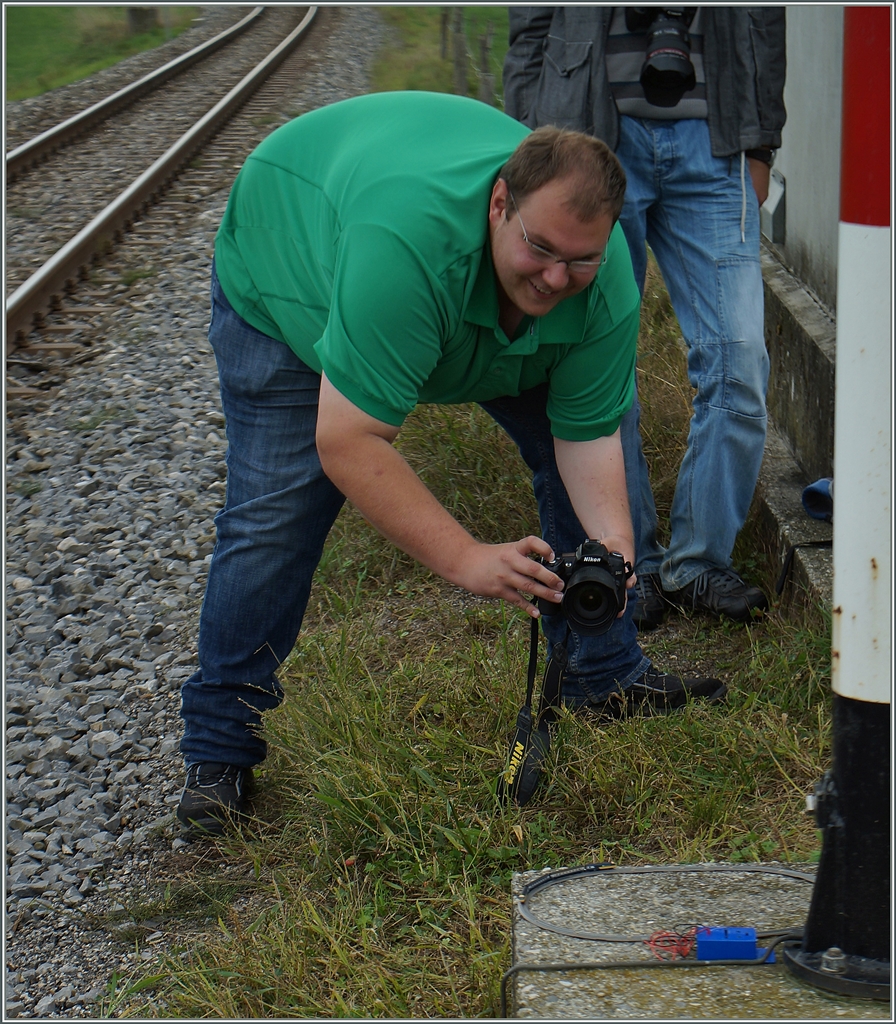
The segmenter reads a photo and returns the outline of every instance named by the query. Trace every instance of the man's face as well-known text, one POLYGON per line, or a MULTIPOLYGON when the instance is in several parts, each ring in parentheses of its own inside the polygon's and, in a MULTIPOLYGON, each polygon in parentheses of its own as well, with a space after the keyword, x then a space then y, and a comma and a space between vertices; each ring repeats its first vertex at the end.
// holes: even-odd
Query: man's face
POLYGON ((523 199, 518 210, 510 200, 506 182, 500 178, 494 186, 489 208, 489 227, 494 267, 499 285, 499 303, 505 313, 513 307, 521 313, 542 317, 562 301, 586 288, 596 276, 597 266, 571 271, 565 262, 556 262, 539 254, 529 243, 546 250, 564 261, 582 260, 600 262, 614 224, 610 214, 601 214, 593 220, 583 223, 565 205, 574 185, 567 180, 552 181, 523 199))

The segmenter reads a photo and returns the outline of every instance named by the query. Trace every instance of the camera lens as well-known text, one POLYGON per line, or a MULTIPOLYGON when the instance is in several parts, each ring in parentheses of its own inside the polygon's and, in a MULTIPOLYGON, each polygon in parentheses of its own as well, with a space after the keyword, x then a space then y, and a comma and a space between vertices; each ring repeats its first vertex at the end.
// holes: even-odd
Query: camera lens
POLYGON ((562 604, 562 609, 572 630, 582 635, 591 636, 601 635, 609 630, 620 608, 618 603, 614 578, 605 570, 598 567, 583 567, 574 573, 565 592, 562 604))
POLYGON ((668 107, 675 106, 686 91, 692 90, 696 85, 695 69, 690 59, 690 38, 687 28, 687 22, 677 15, 670 15, 663 12, 656 17, 647 38, 646 55, 640 78, 646 99, 655 106, 668 107))
POLYGON ((576 610, 584 617, 589 617, 599 616, 605 612, 608 603, 605 591, 596 585, 592 584, 585 584, 580 587, 576 595, 576 610))

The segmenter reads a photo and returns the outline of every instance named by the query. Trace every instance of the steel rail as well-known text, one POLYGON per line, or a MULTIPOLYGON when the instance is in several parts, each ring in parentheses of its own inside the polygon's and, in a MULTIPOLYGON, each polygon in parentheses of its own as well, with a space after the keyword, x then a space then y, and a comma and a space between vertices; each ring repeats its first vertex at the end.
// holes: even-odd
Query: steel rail
POLYGON ((312 5, 299 25, 261 62, 110 204, 82 229, 11 295, 6 304, 6 324, 7 346, 29 330, 35 317, 43 314, 50 306, 53 296, 66 289, 67 282, 76 280, 81 270, 94 254, 107 248, 119 233, 131 225, 137 214, 155 198, 203 143, 240 107, 288 55, 314 20, 319 8, 312 5))
POLYGON ((11 151, 6 158, 7 181, 11 181, 21 172, 90 127, 99 123, 161 85, 176 75, 209 56, 244 31, 262 15, 265 8, 259 5, 243 19, 223 32, 174 59, 161 67, 36 136, 11 151))

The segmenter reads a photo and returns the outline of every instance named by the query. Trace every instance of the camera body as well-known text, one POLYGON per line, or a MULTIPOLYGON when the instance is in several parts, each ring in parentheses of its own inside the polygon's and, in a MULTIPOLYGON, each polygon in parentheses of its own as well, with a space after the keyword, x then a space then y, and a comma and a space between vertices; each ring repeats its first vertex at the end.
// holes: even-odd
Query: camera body
POLYGON ((564 592, 560 605, 540 599, 536 602, 540 612, 546 615, 562 614, 567 620, 572 631, 583 636, 598 636, 607 632, 626 603, 626 582, 633 572, 632 567, 619 552, 610 552, 600 541, 586 540, 572 553, 563 554, 551 561, 541 560, 544 565, 564 581, 564 592))
POLYGON ((626 26, 629 32, 647 32, 647 40, 640 80, 646 99, 655 106, 674 107, 685 93, 696 86, 696 73, 690 58, 690 36, 688 29, 696 13, 697 7, 666 8, 662 7, 626 7, 626 26))

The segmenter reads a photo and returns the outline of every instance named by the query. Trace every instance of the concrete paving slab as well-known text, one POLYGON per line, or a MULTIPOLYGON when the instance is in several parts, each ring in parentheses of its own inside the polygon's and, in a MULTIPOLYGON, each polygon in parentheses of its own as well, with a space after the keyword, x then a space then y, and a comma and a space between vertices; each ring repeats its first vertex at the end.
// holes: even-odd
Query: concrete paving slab
MULTIPOLYGON (((781 962, 759 966, 663 967, 642 940, 660 930, 683 930, 692 925, 755 928, 758 934, 802 927, 808 914, 815 865, 743 865, 717 864, 610 869, 554 882, 527 895, 526 889, 555 873, 535 870, 513 876, 512 976, 507 979, 506 1016, 544 1020, 892 1020, 890 1004, 829 994, 798 981, 781 962), (575 965, 615 963, 625 962, 636 966, 576 970, 575 965), (537 966, 571 964, 570 970, 544 971, 537 966), (635 942, 610 940, 635 937, 635 942)), ((775 939, 759 939, 758 946, 768 946, 775 939)))

